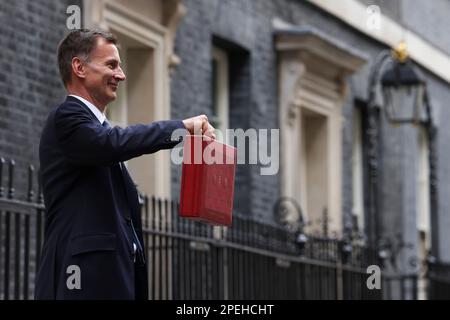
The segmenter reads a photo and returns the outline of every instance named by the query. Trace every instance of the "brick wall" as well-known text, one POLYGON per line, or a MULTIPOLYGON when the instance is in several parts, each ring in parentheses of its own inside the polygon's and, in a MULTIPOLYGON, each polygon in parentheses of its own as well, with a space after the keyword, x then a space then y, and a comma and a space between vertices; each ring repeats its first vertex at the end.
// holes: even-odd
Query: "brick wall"
POLYGON ((80 4, 82 0, 67 0, 63 1, 41 0, 36 1, 24 0, 0 1, 0 149, 0 156, 7 158, 13 158, 17 161, 16 184, 17 196, 22 196, 25 188, 21 187, 25 182, 26 175, 25 168, 27 163, 38 164, 38 146, 41 132, 49 109, 64 98, 65 92, 60 81, 56 61, 56 53, 57 45, 66 31, 66 9, 69 4, 80 4))

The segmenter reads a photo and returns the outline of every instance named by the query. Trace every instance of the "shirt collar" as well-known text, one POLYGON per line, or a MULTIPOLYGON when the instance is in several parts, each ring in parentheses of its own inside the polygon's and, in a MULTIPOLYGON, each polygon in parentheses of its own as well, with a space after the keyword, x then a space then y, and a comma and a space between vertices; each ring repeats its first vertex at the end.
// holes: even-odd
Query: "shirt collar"
POLYGON ((106 117, 97 107, 87 100, 79 96, 72 94, 68 95, 74 97, 75 97, 85 104, 94 114, 101 124, 105 121, 106 117))

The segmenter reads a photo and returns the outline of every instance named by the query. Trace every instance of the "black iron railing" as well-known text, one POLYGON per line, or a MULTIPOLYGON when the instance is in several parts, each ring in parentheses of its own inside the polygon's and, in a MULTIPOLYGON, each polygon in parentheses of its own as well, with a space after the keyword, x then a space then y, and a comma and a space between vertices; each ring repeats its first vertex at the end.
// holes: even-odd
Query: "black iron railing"
POLYGON ((428 264, 428 296, 429 299, 450 299, 450 264, 446 263, 438 262, 433 262, 428 264))
MULTIPOLYGON (((234 213, 232 228, 217 227, 180 218, 178 214, 178 202, 143 196, 141 203, 144 235, 149 275, 149 299, 372 299, 408 298, 402 294, 393 296, 391 288, 397 286, 416 292, 416 277, 396 279, 382 274, 382 290, 369 290, 367 284, 367 267, 371 265, 381 265, 377 251, 358 243, 326 236, 300 234, 276 224, 259 221, 234 213)), ((41 190, 34 190, 37 173, 31 165, 28 169, 26 197, 21 200, 15 198, 14 181, 15 162, 0 158, 0 299, 33 299, 34 280, 44 233, 44 207, 41 190)), ((448 297, 450 275, 435 267, 430 272, 429 298, 448 297)))
POLYGON ((181 219, 178 215, 178 206, 176 202, 163 201, 153 198, 143 197, 145 242, 148 256, 150 281, 150 299, 157 299, 382 299, 381 291, 368 289, 366 283, 367 277, 366 266, 378 263, 377 256, 370 254, 369 248, 355 247, 348 257, 342 249, 342 242, 337 239, 314 237, 310 236, 301 249, 296 241, 297 235, 279 226, 260 222, 235 214, 232 227, 228 228, 210 226, 202 223, 181 219))
POLYGON ((28 182, 26 199, 22 200, 15 199, 14 178, 15 162, 11 160, 7 162, 2 158, 0 158, 0 182, 6 181, 6 188, 0 183, 0 299, 29 299, 33 297, 34 287, 34 278, 36 270, 36 261, 38 261, 43 239, 44 217, 44 208, 42 196, 40 190, 36 193, 33 189, 33 179, 36 175, 33 165, 28 167, 28 182))

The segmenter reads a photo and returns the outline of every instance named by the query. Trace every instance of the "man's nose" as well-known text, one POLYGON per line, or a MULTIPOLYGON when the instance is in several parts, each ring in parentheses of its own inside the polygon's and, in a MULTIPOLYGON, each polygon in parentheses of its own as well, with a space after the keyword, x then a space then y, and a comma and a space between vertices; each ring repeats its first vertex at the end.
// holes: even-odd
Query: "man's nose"
POLYGON ((126 80, 126 77, 122 69, 119 66, 119 69, 117 73, 115 73, 114 78, 119 81, 123 81, 126 80))

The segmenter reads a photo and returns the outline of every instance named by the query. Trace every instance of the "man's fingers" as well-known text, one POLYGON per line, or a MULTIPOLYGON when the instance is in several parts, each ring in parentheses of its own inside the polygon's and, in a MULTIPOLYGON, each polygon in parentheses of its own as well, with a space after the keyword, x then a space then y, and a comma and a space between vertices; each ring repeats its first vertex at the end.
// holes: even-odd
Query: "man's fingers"
POLYGON ((202 135, 203 131, 203 120, 201 118, 197 117, 193 120, 194 125, 193 126, 193 132, 191 132, 195 135, 202 135))
POLYGON ((213 139, 216 139, 216 136, 214 132, 214 129, 210 130, 212 129, 208 129, 204 134, 204 135, 209 137, 213 139))
POLYGON ((205 135, 213 139, 217 138, 216 137, 214 133, 215 130, 213 126, 208 122, 208 120, 207 116, 203 114, 198 116, 187 119, 183 121, 187 130, 188 130, 190 134, 199 135, 205 135))
POLYGON ((215 133, 215 129, 208 121, 207 126, 208 127, 205 133, 205 135, 207 135, 212 138, 214 139, 216 138, 215 133))
POLYGON ((206 117, 206 115, 203 119, 202 117, 202 131, 205 132, 208 130, 209 130, 210 125, 206 117))

